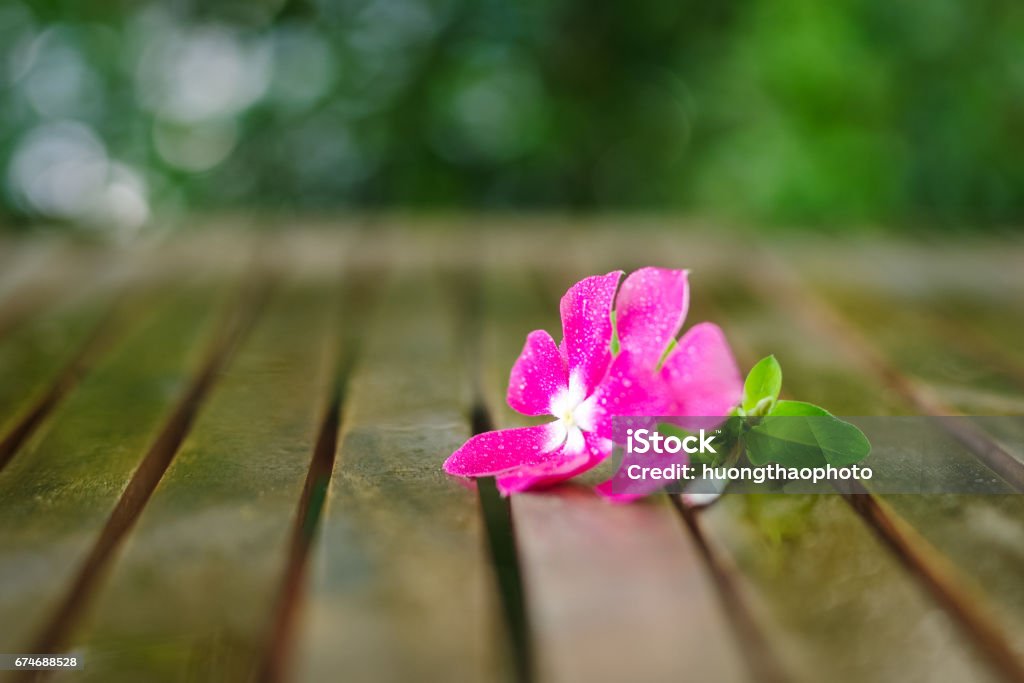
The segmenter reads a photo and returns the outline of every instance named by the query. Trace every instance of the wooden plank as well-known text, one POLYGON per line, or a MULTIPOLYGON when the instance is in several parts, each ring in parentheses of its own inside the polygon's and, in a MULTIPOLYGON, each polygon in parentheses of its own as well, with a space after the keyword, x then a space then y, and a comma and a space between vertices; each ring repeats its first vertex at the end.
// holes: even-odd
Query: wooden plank
POLYGON ((614 507, 582 488, 570 487, 554 492, 520 494, 512 499, 511 506, 538 660, 539 680, 570 681, 666 680, 670 677, 693 677, 699 680, 730 681, 748 680, 745 658, 736 642, 710 576, 693 544, 687 541, 678 519, 665 502, 614 507))
POLYGON ((134 327, 55 412, 47 426, 26 443, 22 451, 0 475, 0 573, 0 644, 6 651, 24 651, 28 639, 50 615, 114 505, 169 404, 188 377, 196 345, 211 323, 220 288, 186 289, 182 292, 154 295, 134 327))
MULTIPOLYGON (((667 680, 674 677, 692 677, 697 680, 734 681, 747 680, 749 663, 765 681, 779 678, 777 662, 747 661, 735 638, 712 578, 697 548, 666 499, 625 506, 610 505, 582 487, 563 487, 558 490, 518 495, 511 498, 512 523, 518 548, 539 681, 568 681, 667 680)), ((521 269, 501 270, 502 254, 494 254, 484 285, 485 292, 480 313, 485 330, 483 356, 485 401, 499 427, 522 426, 526 422, 503 404, 508 373, 529 330, 545 328, 558 337, 557 295, 542 297, 521 269)), ((567 289, 574 280, 563 278, 554 291, 567 289)))
POLYGON ((253 672, 265 640, 287 556, 288 536, 312 452, 312 445, 331 381, 331 361, 335 350, 330 330, 337 302, 336 278, 309 282, 293 281, 272 297, 258 323, 210 395, 196 423, 147 506, 83 633, 75 640, 88 652, 89 667, 74 676, 75 680, 118 681, 173 681, 183 677, 211 680, 243 680, 253 672))
MULTIPOLYGON (((453 309, 443 296, 435 273, 410 262, 425 257, 401 250, 404 239, 392 248, 405 269, 384 289, 377 318, 366 328, 358 364, 354 369, 343 412, 338 460, 312 570, 310 590, 302 623, 295 679, 318 681, 336 679, 398 681, 429 678, 448 681, 496 680, 502 677, 497 609, 474 492, 442 474, 441 463, 469 434, 468 407, 463 387, 466 370, 453 309)), ((372 271, 365 276, 379 282, 382 274, 372 271)))

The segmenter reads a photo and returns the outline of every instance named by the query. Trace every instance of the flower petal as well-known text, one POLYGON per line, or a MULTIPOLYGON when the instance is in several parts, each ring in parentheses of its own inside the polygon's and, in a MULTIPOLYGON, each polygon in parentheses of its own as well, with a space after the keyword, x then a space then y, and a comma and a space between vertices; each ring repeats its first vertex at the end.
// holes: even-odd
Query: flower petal
POLYGON ((565 436, 565 429, 560 430, 557 422, 542 425, 486 432, 472 437, 445 461, 444 470, 450 474, 469 477, 478 477, 495 475, 519 468, 539 465, 553 459, 553 453, 560 452, 565 436))
POLYGON ((528 335, 522 351, 511 371, 507 395, 507 403, 515 410, 526 415, 552 414, 551 404, 555 396, 567 389, 568 381, 565 363, 554 340, 546 331, 538 330, 528 335))
POLYGON ((603 276, 588 277, 572 286, 561 299, 560 308, 563 330, 562 351, 566 359, 570 376, 577 375, 588 396, 604 374, 611 357, 610 347, 612 334, 611 311, 616 288, 623 271, 614 271, 603 276))
POLYGON ((675 405, 667 391, 668 387, 650 365, 637 359, 631 352, 623 350, 613 360, 604 378, 577 412, 577 420, 583 429, 591 431, 604 438, 613 438, 614 418, 623 416, 652 417, 674 414, 675 405))
MULTIPOLYGON (((738 369, 721 329, 711 323, 702 323, 691 328, 680 340, 678 345, 668 357, 660 373, 670 393, 669 402, 662 410, 651 410, 648 415, 694 416, 705 419, 690 423, 682 421, 681 426, 692 429, 700 427, 713 429, 741 399, 742 385, 738 369)), ((656 462, 639 463, 626 458, 613 478, 595 487, 598 493, 612 502, 624 503, 660 490, 669 482, 664 480, 642 479, 633 480, 626 475, 629 464, 648 464, 660 467, 673 464, 685 464, 688 460, 684 453, 664 456, 656 462)))
POLYGON ((532 489, 541 488, 554 485, 571 477, 576 473, 584 470, 588 459, 585 454, 581 453, 574 455, 559 452, 556 457, 549 462, 539 464, 516 470, 496 477, 496 484, 500 493, 504 496, 532 489))
POLYGON ((679 331, 687 312, 689 300, 687 271, 648 267, 635 271, 626 278, 616 298, 616 325, 621 349, 632 352, 637 359, 654 367, 679 331))
POLYGON ((525 467, 496 478, 497 487, 503 496, 527 490, 550 487, 584 472, 599 464, 611 454, 611 443, 592 434, 584 432, 581 448, 573 452, 567 443, 557 457, 544 463, 525 467))
POLYGON ((723 417, 739 403, 742 393, 742 382, 735 360, 722 331, 718 326, 710 323, 701 323, 693 327, 681 338, 677 347, 667 358, 662 370, 662 374, 669 386, 673 401, 672 415, 723 417))

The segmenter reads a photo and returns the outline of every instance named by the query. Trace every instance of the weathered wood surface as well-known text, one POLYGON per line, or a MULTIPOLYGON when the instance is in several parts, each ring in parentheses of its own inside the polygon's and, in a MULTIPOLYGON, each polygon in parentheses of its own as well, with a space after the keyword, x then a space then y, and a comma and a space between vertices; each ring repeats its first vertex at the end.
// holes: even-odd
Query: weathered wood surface
MULTIPOLYGON (((651 264, 692 268, 691 323, 710 318, 723 325, 743 366, 771 352, 783 362, 786 392, 847 415, 912 414, 946 408, 967 413, 1020 414, 1024 401, 1024 292, 1019 243, 937 245, 877 241, 767 243, 692 226, 541 222, 440 220, 350 223, 334 232, 293 230, 268 236, 213 230, 116 251, 60 243, 5 243, 0 262, 0 441, 8 444, 0 484, 0 651, 19 652, 36 645, 83 651, 87 670, 59 680, 624 680, 1015 680, 1024 647, 1024 500, 1023 496, 728 496, 710 509, 680 513, 666 498, 626 507, 608 506, 580 486, 500 500, 443 476, 439 465, 474 429, 519 424, 503 400, 508 370, 530 329, 558 331, 557 298, 579 276, 651 264)), ((960 466, 986 467, 962 452, 960 466)))
POLYGON ((336 316, 337 288, 331 283, 299 283, 285 280, 271 293, 252 331, 221 374, 195 424, 144 511, 105 588, 100 590, 94 617, 76 640, 91 652, 112 651, 107 657, 95 656, 82 681, 180 680, 183 670, 193 679, 238 680, 249 675, 270 630, 275 595, 282 580, 296 505, 310 461, 318 425, 331 384, 332 325, 336 316))
POLYGON ((365 298, 374 301, 373 311, 343 321, 358 331, 357 359, 345 387, 337 461, 328 504, 312 561, 309 591, 299 629, 295 680, 324 681, 350 676, 352 680, 393 681, 418 680, 473 681, 498 679, 506 656, 494 582, 488 565, 478 505, 474 491, 442 474, 439 463, 470 434, 466 372, 456 305, 445 296, 444 283, 428 252, 418 266, 365 271, 365 298))
POLYGON ((63 597, 78 567, 82 564, 172 400, 187 380, 194 356, 194 347, 211 323, 220 287, 160 294, 149 301, 155 310, 143 312, 120 340, 114 342, 104 361, 93 368, 69 397, 47 419, 47 423, 27 441, 0 474, 0 544, 5 549, 0 556, 0 634, 5 650, 25 651, 31 637, 63 597))

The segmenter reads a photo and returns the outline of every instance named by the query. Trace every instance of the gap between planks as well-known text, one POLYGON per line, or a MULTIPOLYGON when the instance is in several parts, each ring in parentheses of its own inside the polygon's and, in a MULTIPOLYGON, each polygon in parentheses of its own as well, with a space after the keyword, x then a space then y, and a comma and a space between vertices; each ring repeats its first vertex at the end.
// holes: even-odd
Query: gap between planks
POLYGON ((124 313, 117 312, 120 308, 116 302, 106 310, 92 329, 79 349, 59 372, 47 389, 12 426, 0 441, 0 472, 4 469, 15 456, 21 447, 32 435, 62 400, 110 347, 121 328, 125 318, 124 313))
MULTIPOLYGON (((510 503, 499 495, 493 476, 477 480, 477 493, 480 512, 484 526, 489 560, 501 605, 503 622, 510 644, 513 674, 517 683, 529 683, 536 678, 536 672, 529 619, 525 603, 520 561, 514 535, 510 503)), ((478 270, 472 269, 449 277, 446 283, 457 308, 457 338, 468 340, 465 350, 465 360, 469 399, 471 435, 476 435, 497 429, 485 399, 482 357, 483 327, 483 312, 482 279, 478 270)))
POLYGON ((354 372, 342 426, 328 512, 324 516, 311 571, 309 608, 303 611, 303 636, 294 671, 296 679, 322 680, 345 670, 349 677, 399 680, 428 671, 447 680, 492 680, 497 670, 507 671, 506 640, 495 641, 494 627, 502 628, 475 494, 441 473, 441 460, 469 436, 468 403, 464 389, 465 366, 461 341, 455 339, 456 309, 435 281, 433 264, 420 258, 415 263, 394 262, 403 271, 385 286, 379 315, 364 329, 365 349, 354 372))
MULTIPOLYGON (((333 344, 341 348, 329 350, 333 379, 328 391, 321 421, 292 529, 285 569, 271 621, 263 657, 258 664, 255 679, 261 683, 276 683, 288 680, 296 641, 298 617, 302 604, 309 561, 328 497, 339 445, 339 436, 351 378, 360 356, 362 339, 357 331, 363 321, 370 318, 379 293, 374 283, 387 279, 382 270, 369 273, 358 271, 342 284, 345 294, 341 308, 343 312, 360 311, 362 320, 347 320, 341 332, 336 331, 330 335, 333 344)), ((340 323, 334 321, 335 331, 340 323)))
POLYGON ((780 659, 769 643, 755 616, 749 600, 737 579, 737 572, 727 558, 720 554, 708 540, 700 518, 700 510, 687 506, 680 495, 669 495, 670 500, 693 538, 713 578, 720 597, 735 633, 744 646, 743 651, 755 679, 764 683, 782 683, 791 679, 780 659))
POLYGON ((330 390, 301 495, 290 539, 285 571, 274 610, 268 639, 256 678, 263 683, 273 683, 287 679, 287 672, 293 647, 294 634, 310 552, 319 526, 335 464, 340 419, 349 373, 348 368, 338 371, 330 390))

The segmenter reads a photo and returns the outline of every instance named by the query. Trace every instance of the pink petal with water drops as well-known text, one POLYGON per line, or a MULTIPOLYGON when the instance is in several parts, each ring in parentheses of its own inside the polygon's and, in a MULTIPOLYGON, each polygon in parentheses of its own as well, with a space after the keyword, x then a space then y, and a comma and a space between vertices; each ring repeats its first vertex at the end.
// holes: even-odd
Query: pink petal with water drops
POLYGON ((567 388, 568 379, 564 360, 552 337, 546 331, 538 330, 528 334, 523 350, 511 370, 507 395, 507 401, 510 407, 526 415, 536 415, 551 414, 551 400, 559 393, 567 388))
POLYGON ((588 277, 572 286, 561 299, 560 308, 563 330, 562 352, 566 359, 570 376, 577 374, 585 392, 588 396, 604 374, 611 359, 610 346, 612 334, 611 315, 612 304, 622 271, 615 271, 606 275, 588 277))
POLYGON ((496 475, 516 468, 538 465, 554 458, 553 453, 561 450, 561 441, 557 441, 558 433, 557 422, 543 425, 486 432, 472 437, 445 461, 444 469, 447 473, 460 476, 477 477, 496 475))
POLYGON ((591 410, 586 428, 603 438, 609 439, 614 438, 615 418, 623 419, 623 416, 654 417, 670 414, 674 406, 666 392, 666 386, 650 365, 637 359, 628 351, 623 350, 613 360, 605 377, 584 405, 591 410))
POLYGON ((594 467, 608 457, 611 451, 611 443, 594 435, 584 433, 584 448, 573 453, 567 448, 562 450, 557 457, 544 463, 519 469, 496 478, 497 487, 503 495, 534 489, 549 487, 571 478, 594 467))
POLYGON ((616 325, 621 349, 632 353, 637 360, 654 367, 679 331, 687 312, 689 301, 687 271, 648 267, 635 271, 626 278, 616 298, 616 325))
POLYGON ((678 345, 666 360, 662 372, 671 393, 674 404, 672 414, 676 415, 725 417, 739 402, 742 394, 742 380, 732 353, 721 329, 712 323, 701 323, 691 328, 680 340, 678 345))

